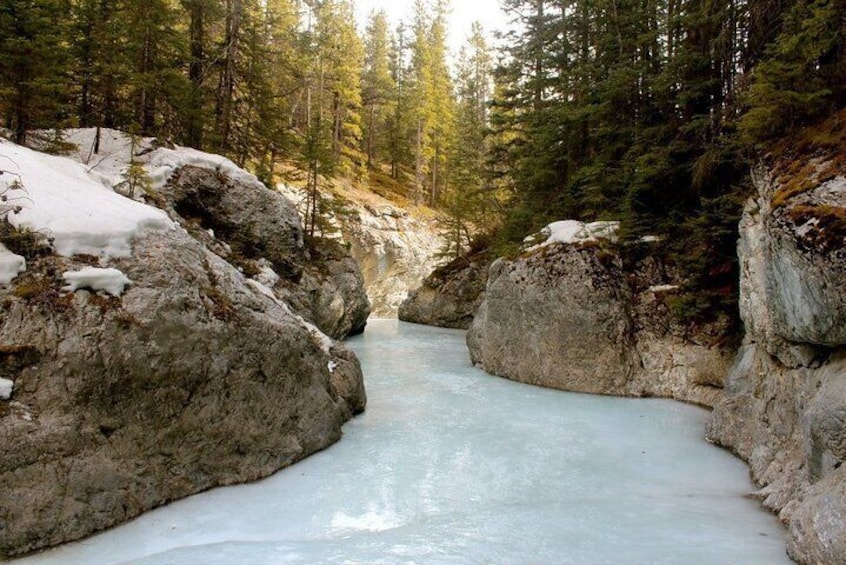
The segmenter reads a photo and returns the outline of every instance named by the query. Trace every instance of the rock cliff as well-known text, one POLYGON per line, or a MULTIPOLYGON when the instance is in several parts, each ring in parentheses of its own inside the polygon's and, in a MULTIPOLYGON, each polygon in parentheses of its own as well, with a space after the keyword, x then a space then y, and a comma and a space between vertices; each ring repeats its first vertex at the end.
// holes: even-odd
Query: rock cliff
MULTIPOLYGON (((28 206, 37 212, 50 204, 46 187, 61 186, 69 204, 51 225, 55 254, 16 242, 15 252, 27 255, 26 269, 0 290, 0 379, 12 384, 8 400, 0 400, 0 483, 0 555, 12 555, 76 539, 131 518, 144 511, 209 488, 261 478, 339 440, 342 424, 365 407, 366 398, 358 360, 292 309, 283 299, 286 292, 308 297, 300 286, 310 270, 319 271, 337 294, 363 295, 342 256, 318 264, 303 242, 296 213, 286 201, 222 158, 195 153, 188 160, 179 149, 156 149, 144 157, 153 182, 145 194, 174 220, 169 224, 152 214, 128 232, 96 227, 91 212, 113 212, 102 220, 107 225, 130 209, 114 200, 114 192, 93 182, 91 169, 0 142, 21 169, 15 173, 28 190, 28 206), (91 251, 79 254, 82 239, 91 251)), ((325 325, 339 336, 361 324, 361 316, 339 305, 325 325)), ((318 319, 325 300, 335 292, 316 290, 304 313, 318 319)), ((39 227, 21 222, 19 235, 39 227)))
MULTIPOLYGON (((399 307, 410 291, 418 286, 440 263, 438 255, 444 244, 438 232, 436 219, 424 220, 421 214, 413 214, 395 205, 389 200, 371 192, 346 185, 340 194, 324 193, 323 197, 334 202, 329 208, 337 209, 338 213, 331 213, 328 220, 338 232, 338 243, 346 247, 360 268, 371 307, 371 315, 377 318, 396 318, 399 307)), ((294 202, 305 201, 300 190, 289 186, 280 186, 281 192, 294 202)))
MULTIPOLYGON (((531 246, 517 258, 498 260, 491 266, 484 299, 467 336, 472 361, 489 372, 515 380, 569 391, 611 395, 669 397, 710 406, 721 396, 722 380, 731 361, 731 352, 709 343, 697 343, 671 324, 666 299, 677 288, 667 284, 669 275, 647 258, 625 269, 619 247, 610 244, 614 229, 606 223, 561 222, 553 225, 543 244, 531 246)), ((649 247, 648 241, 636 244, 649 247)))
MULTIPOLYGON (((727 380, 726 398, 716 405, 708 431, 709 439, 736 452, 750 464, 752 476, 762 487, 758 496, 790 527, 789 554, 801 564, 846 564, 846 465, 846 380, 846 292, 846 221, 846 178, 806 179, 813 188, 794 194, 787 180, 765 171, 754 180, 759 194, 746 205, 740 231, 739 255, 741 263, 741 315, 746 328, 745 340, 727 380)), ((818 162, 816 171, 830 170, 830 163, 818 162)))

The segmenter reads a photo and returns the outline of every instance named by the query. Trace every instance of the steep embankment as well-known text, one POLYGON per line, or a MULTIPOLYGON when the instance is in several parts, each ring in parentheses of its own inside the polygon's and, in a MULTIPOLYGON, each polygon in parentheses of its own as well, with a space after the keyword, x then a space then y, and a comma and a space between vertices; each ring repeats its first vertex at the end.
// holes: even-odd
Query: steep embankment
MULTIPOLYGON (((371 306, 371 315, 378 318, 395 318, 402 302, 411 290, 417 288, 441 261, 437 256, 443 247, 443 241, 438 231, 438 220, 434 212, 413 207, 404 208, 369 190, 347 184, 333 192, 324 192, 323 197, 333 202, 327 220, 338 232, 338 239, 349 251, 360 267, 371 306)), ((305 202, 303 191, 290 186, 281 186, 280 190, 295 202, 305 202)))
MULTIPOLYGON (((354 264, 339 251, 342 283, 330 263, 318 264, 305 246, 298 218, 290 203, 223 158, 179 148, 156 147, 151 139, 142 143, 144 175, 128 175, 129 139, 116 132, 104 132, 103 152, 86 166, 0 141, 3 174, 0 181, 8 203, 21 208, 4 223, 0 269, 5 284, 0 290, 0 444, 0 555, 16 554, 75 539, 131 518, 144 511, 213 486, 259 479, 338 440, 343 422, 365 407, 365 392, 357 359, 304 318, 322 314, 302 282, 313 269, 339 306, 327 329, 338 334, 353 330, 368 315, 361 288, 354 288, 354 264), (158 209, 116 194, 112 185, 157 204, 158 209), (287 294, 303 298, 299 314, 284 299, 287 294)), ((90 143, 91 131, 77 131, 74 140, 90 143)))
POLYGON ((726 399, 717 405, 707 434, 713 441, 730 449, 749 462, 753 478, 763 487, 759 494, 766 506, 776 511, 790 530, 789 554, 799 563, 846 564, 846 465, 846 380, 846 181, 841 164, 833 159, 812 160, 800 175, 780 174, 771 169, 763 171, 754 180, 759 194, 746 205, 740 228, 741 292, 740 309, 746 329, 746 338, 726 382, 726 399))

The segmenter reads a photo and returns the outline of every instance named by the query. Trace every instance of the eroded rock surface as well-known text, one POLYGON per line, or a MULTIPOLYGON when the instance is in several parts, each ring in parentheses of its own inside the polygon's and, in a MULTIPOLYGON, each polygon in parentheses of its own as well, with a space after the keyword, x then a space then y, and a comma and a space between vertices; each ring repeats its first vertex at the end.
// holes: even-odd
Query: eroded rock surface
POLYGON ((468 329, 472 323, 476 313, 483 300, 488 277, 488 269, 492 260, 491 255, 485 252, 463 256, 436 270, 424 280, 421 286, 411 291, 406 299, 400 304, 398 315, 400 320, 408 322, 449 328, 468 329))
POLYGON ((269 269, 278 276, 265 272, 264 283, 295 308, 297 312, 333 338, 340 339, 363 331, 370 312, 370 304, 363 286, 363 278, 356 262, 347 250, 335 242, 314 239, 306 243, 296 208, 282 195, 256 182, 239 182, 213 169, 191 166, 185 166, 176 171, 155 196, 163 200, 160 204, 177 220, 187 227, 196 238, 249 274, 256 275, 269 269))
MULTIPOLYGON (((363 278, 372 316, 376 318, 396 318, 399 307, 410 291, 416 288, 442 261, 438 256, 444 243, 438 232, 437 219, 431 210, 414 214, 395 205, 391 201, 372 192, 347 185, 335 192, 325 191, 322 196, 328 204, 324 222, 328 227, 329 235, 336 238, 336 242, 345 247, 356 262, 363 278), (432 217, 425 220, 427 214, 432 217)), ((278 190, 304 211, 307 199, 302 190, 289 185, 278 185, 278 190)))
POLYGON ((0 506, 0 554, 18 553, 74 539, 134 517, 145 510, 211 487, 258 479, 338 440, 342 423, 364 407, 365 395, 357 359, 303 322, 284 305, 254 288, 238 271, 182 232, 151 235, 136 243, 134 257, 115 262, 134 282, 122 298, 106 298, 84 291, 62 295, 55 275, 74 261, 49 257, 32 266, 22 283, 42 290, 22 298, 7 292, 0 333, 0 343, 38 353, 38 358, 14 373, 14 394, 0 421, 2 502, 0 506))
POLYGON ((846 212, 846 181, 841 176, 821 183, 814 189, 785 200, 779 179, 763 174, 755 180, 759 195, 747 204, 741 226, 739 253, 741 264, 741 315, 747 331, 744 345, 728 378, 726 399, 716 405, 708 431, 711 440, 736 452, 750 464, 752 476, 762 487, 759 494, 765 505, 777 512, 790 531, 789 554, 802 564, 846 564, 846 451, 846 320, 844 314, 846 263, 844 233, 833 219, 846 212))
POLYGON ((723 377, 731 362, 731 352, 713 344, 696 342, 671 323, 666 299, 677 287, 660 283, 666 281, 667 275, 649 261, 624 269, 619 249, 609 241, 590 237, 569 241, 548 240, 544 245, 534 245, 517 259, 499 259, 491 266, 484 299, 467 337, 472 360, 488 372, 520 381, 564 390, 608 395, 669 397, 709 406, 721 397, 723 377))

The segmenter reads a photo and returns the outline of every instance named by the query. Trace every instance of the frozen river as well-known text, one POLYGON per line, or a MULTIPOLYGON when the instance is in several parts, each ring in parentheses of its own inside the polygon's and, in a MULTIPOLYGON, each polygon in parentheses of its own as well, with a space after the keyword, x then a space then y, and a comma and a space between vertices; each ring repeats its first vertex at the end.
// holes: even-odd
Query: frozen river
POLYGON ((671 401, 619 399, 570 394, 532 387, 485 375, 470 366, 461 332, 379 321, 370 323, 366 335, 348 341, 364 366, 369 400, 367 412, 345 426, 345 437, 335 446, 256 484, 212 490, 152 512, 130 523, 94 537, 15 563, 274 564, 685 564, 789 564, 784 554, 784 532, 773 517, 744 495, 752 490, 744 463, 702 440, 706 411, 671 401))

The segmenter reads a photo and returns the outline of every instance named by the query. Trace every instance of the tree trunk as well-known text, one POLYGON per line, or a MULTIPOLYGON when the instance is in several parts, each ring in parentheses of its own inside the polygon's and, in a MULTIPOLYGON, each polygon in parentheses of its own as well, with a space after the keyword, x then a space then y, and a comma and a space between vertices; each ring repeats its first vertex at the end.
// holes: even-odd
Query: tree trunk
POLYGON ((230 141, 236 77, 236 63, 240 38, 241 8, 241 0, 227 0, 226 30, 223 65, 219 84, 216 116, 219 148, 224 152, 230 149, 230 141))
POLYGON ((193 148, 201 149, 203 144, 203 85, 205 78, 204 68, 205 60, 205 36, 204 25, 205 13, 202 0, 190 0, 186 5, 190 20, 189 26, 190 48, 189 80, 191 85, 189 108, 189 115, 186 134, 186 143, 193 148))

